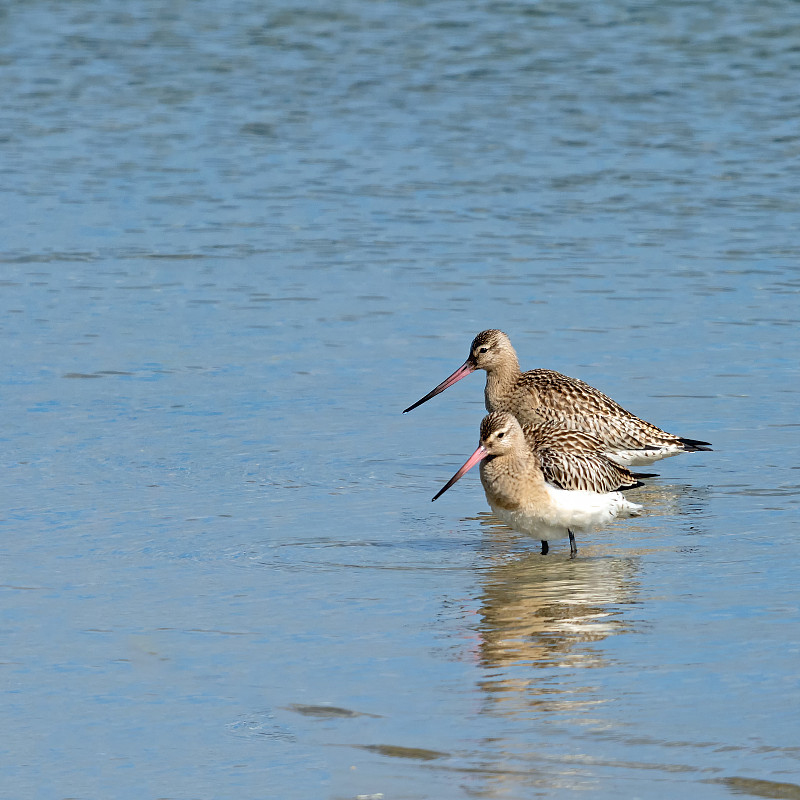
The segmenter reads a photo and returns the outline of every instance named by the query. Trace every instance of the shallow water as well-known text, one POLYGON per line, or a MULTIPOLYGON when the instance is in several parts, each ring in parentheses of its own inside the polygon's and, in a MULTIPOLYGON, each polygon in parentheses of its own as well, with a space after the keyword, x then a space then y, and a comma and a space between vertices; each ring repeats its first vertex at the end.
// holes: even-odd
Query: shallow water
POLYGON ((3 13, 2 269, 3 514, 2 798, 257 798, 800 797, 798 650, 798 294, 800 140, 796 123, 800 7, 791 3, 414 3, 264 4, 10 3, 3 13), (668 431, 712 441, 716 450, 659 462, 659 478, 631 494, 648 515, 581 538, 576 561, 558 541, 549 554, 491 520, 476 475, 468 476, 433 505, 429 500, 474 448, 482 409, 482 380, 474 375, 408 415, 399 413, 462 363, 473 333, 490 326, 508 331, 525 367, 546 366, 583 378, 668 431))

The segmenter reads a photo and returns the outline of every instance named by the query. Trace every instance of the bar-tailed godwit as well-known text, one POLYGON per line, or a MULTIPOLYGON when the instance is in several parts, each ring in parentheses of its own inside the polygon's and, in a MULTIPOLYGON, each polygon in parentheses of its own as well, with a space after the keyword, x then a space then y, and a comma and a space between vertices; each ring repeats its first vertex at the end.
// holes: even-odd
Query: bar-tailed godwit
POLYGON ((634 415, 597 389, 584 382, 547 369, 536 369, 521 373, 516 353, 507 335, 500 330, 485 330, 473 339, 468 358, 461 367, 421 399, 403 411, 408 412, 440 393, 476 369, 486 370, 485 403, 487 411, 507 411, 513 414, 522 425, 538 426, 545 422, 554 421, 564 428, 589 433, 604 443, 607 456, 621 465, 648 465, 660 459, 681 453, 711 449, 708 442, 676 436, 634 415))
POLYGON ((432 500, 438 498, 476 464, 480 463, 480 476, 487 500, 495 515, 514 530, 535 536, 542 542, 542 555, 548 552, 550 539, 570 538, 570 558, 577 553, 574 533, 600 527, 619 517, 638 516, 643 506, 628 501, 619 491, 606 491, 607 477, 587 471, 580 478, 589 488, 563 488, 544 478, 542 453, 548 448, 533 451, 517 419, 508 412, 492 412, 481 421, 479 447, 432 500))

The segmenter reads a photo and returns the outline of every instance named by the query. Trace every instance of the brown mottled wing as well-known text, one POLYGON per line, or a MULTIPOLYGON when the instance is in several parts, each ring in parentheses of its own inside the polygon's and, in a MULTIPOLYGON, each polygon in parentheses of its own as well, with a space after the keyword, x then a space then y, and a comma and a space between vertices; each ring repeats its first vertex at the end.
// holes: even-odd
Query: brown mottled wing
POLYGON ((637 418, 606 416, 560 415, 553 418, 548 417, 545 411, 544 418, 557 423, 567 429, 575 429, 586 432, 600 440, 604 443, 605 448, 613 451, 624 450, 646 449, 681 444, 680 438, 666 432, 651 424, 637 418))
POLYGON ((604 443, 585 431, 570 430, 555 422, 548 422, 537 426, 527 426, 523 429, 528 443, 539 459, 545 480, 560 488, 570 490, 585 490, 604 493, 640 485, 630 470, 613 462, 603 454, 604 443))
POLYGON ((525 373, 522 377, 525 383, 530 384, 532 391, 538 395, 538 404, 555 412, 564 413, 568 408, 571 413, 581 416, 636 417, 602 392, 581 380, 564 375, 556 371, 544 369, 535 369, 525 373))
POLYGON ((530 447, 534 450, 545 449, 552 449, 558 451, 592 453, 603 453, 605 446, 601 440, 587 431, 565 425, 556 419, 546 421, 536 425, 523 425, 523 432, 530 447))
POLYGON ((605 493, 634 487, 641 484, 627 468, 616 464, 601 454, 579 453, 568 453, 547 449, 536 451, 546 481, 560 488, 570 490, 582 490, 605 493))
POLYGON ((586 431, 600 439, 613 449, 643 449, 681 443, 681 439, 634 415, 600 391, 582 381, 551 370, 538 369, 527 372, 523 376, 538 407, 531 414, 541 421, 556 421, 566 428, 586 431))

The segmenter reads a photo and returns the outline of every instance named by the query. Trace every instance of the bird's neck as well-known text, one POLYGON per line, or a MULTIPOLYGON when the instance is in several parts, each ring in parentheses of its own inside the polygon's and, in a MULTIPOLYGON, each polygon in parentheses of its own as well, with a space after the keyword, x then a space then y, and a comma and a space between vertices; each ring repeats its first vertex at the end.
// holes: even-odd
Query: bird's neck
POLYGON ((513 392, 520 377, 520 369, 517 357, 514 353, 508 353, 504 360, 488 370, 485 389, 485 403, 487 411, 493 411, 508 410, 505 405, 507 400, 513 392))

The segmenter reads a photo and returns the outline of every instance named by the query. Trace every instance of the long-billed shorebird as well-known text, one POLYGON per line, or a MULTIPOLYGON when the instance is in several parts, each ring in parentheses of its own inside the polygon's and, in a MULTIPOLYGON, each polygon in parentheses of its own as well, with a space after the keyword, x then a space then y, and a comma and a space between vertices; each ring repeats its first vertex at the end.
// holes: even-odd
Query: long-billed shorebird
MULTIPOLYGON (((476 464, 480 463, 480 476, 487 500, 495 516, 516 531, 536 536, 541 542, 543 555, 549 551, 548 540, 569 537, 571 558, 577 553, 574 533, 601 527, 618 517, 638 516, 643 506, 628 501, 619 491, 608 491, 609 478, 603 470, 591 470, 590 453, 579 453, 587 457, 581 468, 569 469, 570 450, 561 450, 562 469, 571 477, 564 486, 552 478, 547 447, 531 448, 531 442, 514 416, 506 412, 492 412, 481 421, 479 446, 466 462, 432 499, 436 500, 476 464), (586 488, 570 488, 570 480, 586 488)), ((634 475, 621 468, 623 482, 636 484, 634 475)), ((597 458, 604 459, 601 453, 597 458)))
POLYGON ((606 455, 617 463, 630 466, 648 465, 660 459, 681 453, 711 449, 708 442, 676 436, 634 415, 597 389, 582 381, 552 370, 536 369, 521 373, 516 353, 507 335, 500 330, 487 330, 478 334, 473 340, 467 360, 450 376, 417 402, 403 411, 408 412, 440 393, 476 369, 486 370, 485 403, 487 411, 509 411, 523 424, 537 426, 553 420, 566 429, 589 433, 604 443, 606 455))

